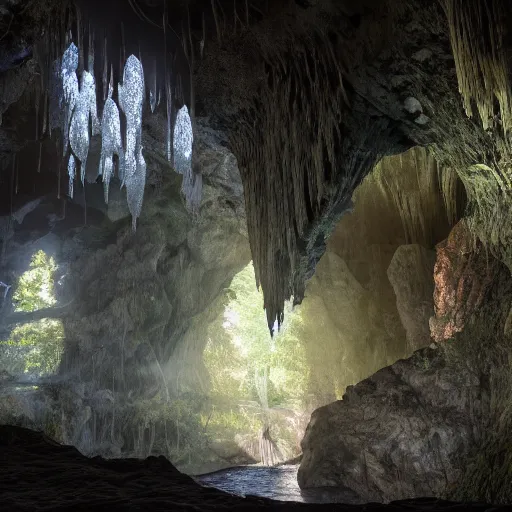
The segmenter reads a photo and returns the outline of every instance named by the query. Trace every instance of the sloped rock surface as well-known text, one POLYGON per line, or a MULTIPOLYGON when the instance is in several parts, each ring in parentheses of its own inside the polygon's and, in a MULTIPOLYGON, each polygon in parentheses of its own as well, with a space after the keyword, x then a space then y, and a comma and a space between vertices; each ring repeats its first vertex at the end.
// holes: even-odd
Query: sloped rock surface
POLYGON ((484 384, 464 366, 456 366, 447 356, 445 348, 434 346, 417 352, 410 358, 385 368, 353 387, 349 387, 343 399, 314 411, 302 443, 304 455, 298 475, 301 488, 326 487, 338 487, 357 496, 354 500, 360 502, 373 501, 386 502, 418 496, 441 496, 446 488, 456 480, 460 472, 462 462, 480 435, 476 427, 487 406, 484 384))
POLYGON ((434 290, 433 273, 435 258, 435 253, 417 244, 400 246, 395 253, 387 272, 389 280, 393 287, 396 297, 396 302, 401 321, 406 331, 408 348, 413 351, 427 346, 430 342, 429 318, 434 314, 433 301, 433 294, 434 290))

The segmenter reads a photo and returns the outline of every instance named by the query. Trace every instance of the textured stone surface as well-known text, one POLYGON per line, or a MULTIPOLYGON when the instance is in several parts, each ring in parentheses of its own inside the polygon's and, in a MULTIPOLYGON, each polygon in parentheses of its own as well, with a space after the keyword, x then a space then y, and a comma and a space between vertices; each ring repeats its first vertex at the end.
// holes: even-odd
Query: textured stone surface
POLYGON ((199 359, 205 340, 197 347, 190 343, 185 355, 180 347, 192 318, 210 305, 237 272, 250 261, 241 182, 235 157, 221 144, 221 134, 210 129, 206 120, 198 119, 194 165, 204 173, 204 196, 199 215, 195 218, 185 209, 180 191, 182 178, 175 174, 166 161, 162 136, 162 117, 153 116, 145 128, 145 143, 151 149, 147 155, 149 183, 137 232, 132 232, 126 208, 121 207, 125 194, 116 179, 111 185, 112 206, 104 205, 101 185, 88 183, 84 194, 80 189, 75 202, 54 199, 53 195, 41 198, 35 208, 23 217, 21 224, 5 222, 11 229, 3 249, 5 253, 0 268, 0 280, 13 283, 28 266, 33 253, 40 248, 54 257, 58 267, 55 278, 57 307, 35 313, 11 314, 12 300, 1 301, 0 324, 6 336, 15 322, 28 322, 44 316, 63 320, 66 342, 56 387, 52 391, 43 386, 31 394, 26 404, 3 412, 2 420, 37 428, 52 428, 57 438, 80 448, 83 453, 124 456, 137 454, 136 439, 142 440, 142 445, 155 446, 156 453, 166 453, 180 434, 155 418, 143 407, 146 401, 163 399, 167 407, 182 393, 201 379, 201 367, 182 364, 185 357, 192 363, 199 359), (87 227, 83 226, 85 206, 87 210, 87 227))
POLYGON ((433 273, 435 257, 435 253, 419 245, 406 245, 398 248, 394 255, 387 272, 388 277, 396 296, 396 302, 401 321, 406 331, 408 349, 414 351, 430 344, 430 334, 429 321, 434 312, 433 305, 433 294, 434 288, 433 273))
POLYGON ((483 245, 470 232, 464 220, 460 221, 452 230, 447 240, 437 246, 437 258, 434 271, 435 290, 434 295, 434 302, 435 314, 430 321, 431 336, 437 341, 442 341, 453 338, 455 334, 462 331, 466 322, 482 303, 491 285, 496 274, 496 260, 491 256, 483 245))
POLYGON ((324 487, 336 487, 347 492, 347 496, 358 502, 374 501, 385 502, 417 496, 439 496, 459 477, 462 461, 479 437, 478 425, 486 407, 485 384, 467 368, 453 366, 448 359, 441 346, 418 351, 412 357, 380 370, 369 378, 348 389, 343 399, 321 408, 314 412, 302 443, 304 453, 298 476, 301 488, 324 487))

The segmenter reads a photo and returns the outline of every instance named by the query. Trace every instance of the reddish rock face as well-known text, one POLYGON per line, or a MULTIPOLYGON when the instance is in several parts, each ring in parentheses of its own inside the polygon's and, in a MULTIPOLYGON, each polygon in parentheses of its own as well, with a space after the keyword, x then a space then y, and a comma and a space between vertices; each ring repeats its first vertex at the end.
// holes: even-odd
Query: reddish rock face
POLYGON ((469 230, 465 221, 461 220, 452 230, 447 240, 437 245, 437 258, 434 270, 434 306, 435 316, 430 319, 431 336, 437 343, 451 338, 457 333, 462 331, 466 322, 480 305, 493 280, 497 270, 497 262, 488 252, 481 242, 474 239, 469 230))

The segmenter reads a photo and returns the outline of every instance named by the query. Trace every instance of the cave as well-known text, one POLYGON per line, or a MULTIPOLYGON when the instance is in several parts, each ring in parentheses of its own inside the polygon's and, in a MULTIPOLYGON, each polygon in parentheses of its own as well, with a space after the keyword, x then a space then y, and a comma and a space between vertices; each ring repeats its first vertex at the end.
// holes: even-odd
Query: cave
POLYGON ((313 509, 363 511, 508 511, 512 503, 512 199, 512 3, 508 0, 48 0, 44 2, 11 0, 0 5, 0 501, 3 510, 200 510, 313 509))

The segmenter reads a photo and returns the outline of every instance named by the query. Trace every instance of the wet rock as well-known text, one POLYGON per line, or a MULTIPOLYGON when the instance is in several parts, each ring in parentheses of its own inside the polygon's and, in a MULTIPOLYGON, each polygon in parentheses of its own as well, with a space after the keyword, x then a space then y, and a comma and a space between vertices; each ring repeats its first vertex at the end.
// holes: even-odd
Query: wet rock
POLYGON ((349 387, 343 399, 314 411, 302 444, 304 454, 298 476, 301 488, 334 487, 348 488, 358 495, 360 502, 373 501, 386 502, 418 496, 441 496, 447 487, 457 480, 465 457, 480 435, 476 428, 486 406, 483 391, 483 384, 469 369, 456 365, 447 355, 443 347, 419 350, 412 357, 385 368, 355 386, 349 387))

